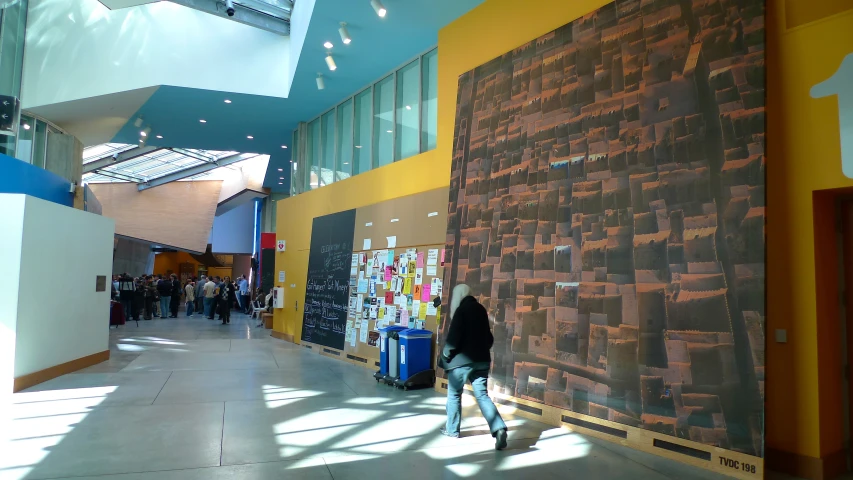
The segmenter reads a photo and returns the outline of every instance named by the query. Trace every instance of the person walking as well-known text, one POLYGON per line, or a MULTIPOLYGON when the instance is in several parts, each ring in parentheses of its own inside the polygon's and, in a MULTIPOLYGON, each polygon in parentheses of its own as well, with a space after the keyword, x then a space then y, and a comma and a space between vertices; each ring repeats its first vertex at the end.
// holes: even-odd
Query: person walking
POLYGON ((160 318, 166 318, 169 316, 172 288, 172 283, 169 279, 162 278, 162 275, 158 275, 157 289, 160 299, 160 318))
POLYGON ((144 320, 152 320, 155 314, 155 308, 157 292, 151 277, 147 275, 143 276, 144 298, 144 320))
POLYGON ((203 305, 204 299, 204 287, 207 282, 207 277, 203 274, 196 283, 195 288, 195 297, 196 301, 195 308, 196 312, 201 315, 204 315, 204 309, 203 305))
POLYGON ((494 404, 488 395, 487 386, 489 371, 491 364, 490 350, 494 341, 486 309, 472 296, 470 287, 464 284, 459 284, 453 289, 450 307, 450 316, 451 320, 446 341, 441 353, 440 365, 445 369, 448 383, 446 411, 447 415, 446 426, 439 431, 449 437, 459 437, 461 420, 461 396, 466 383, 471 382, 481 412, 487 421, 492 435, 496 439, 495 448, 501 450, 507 447, 507 427, 494 404))
POLYGON ((244 313, 246 313, 248 306, 248 289, 249 285, 245 275, 242 275, 238 281, 239 294, 238 299, 240 310, 244 313))
POLYGON ((193 315, 195 299, 195 286, 191 280, 187 282, 185 287, 186 297, 186 316, 190 317, 193 315))
POLYGON ((220 311, 220 315, 222 320, 222 324, 230 324, 230 314, 236 300, 236 293, 237 291, 235 286, 231 281, 230 277, 226 276, 219 289, 220 311))
POLYGON ((207 319, 213 320, 214 312, 214 305, 216 286, 215 282, 213 281, 213 277, 210 277, 205 285, 203 290, 204 294, 204 314, 209 318, 207 319))
POLYGON ((178 278, 177 274, 172 274, 170 277, 171 285, 170 308, 170 318, 178 318, 178 313, 181 301, 183 294, 183 289, 178 278))

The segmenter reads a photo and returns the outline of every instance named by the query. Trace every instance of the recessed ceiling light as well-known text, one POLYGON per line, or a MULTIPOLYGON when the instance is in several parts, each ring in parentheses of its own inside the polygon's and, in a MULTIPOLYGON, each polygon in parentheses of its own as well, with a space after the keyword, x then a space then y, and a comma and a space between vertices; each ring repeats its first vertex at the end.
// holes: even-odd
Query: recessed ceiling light
POLYGON ((281 172, 284 170, 281 168, 279 168, 278 171, 281 172))
POLYGON ((229 99, 225 99, 224 102, 224 103, 229 104, 233 102, 229 99))
POLYGON ((349 162, 344 162, 343 165, 349 165, 349 162))
POLYGON ((357 145, 354 147, 359 149, 363 147, 360 145, 357 145))
POLYGON ((156 138, 161 139, 164 137, 161 135, 157 135, 156 138))
POLYGON ((405 107, 407 110, 411 110, 413 108, 409 105, 405 105, 407 106, 405 107))
POLYGON ((329 49, 333 48, 333 44, 329 41, 327 41, 322 45, 326 48, 329 49))
POLYGON ((392 130, 388 130, 385 132, 389 133, 393 133, 393 131, 392 130))
POLYGON ((286 149, 288 148, 286 145, 282 145, 281 148, 286 149))
POLYGON ((284 180, 284 177, 280 177, 280 180, 284 180))
POLYGON ((247 138, 248 139, 253 139, 254 137, 252 135, 248 135, 247 138))
POLYGON ((283 182, 278 182, 279 185, 283 185, 283 182))
POLYGON ((207 123, 207 121, 203 119, 200 119, 199 122, 202 123, 207 123))
POLYGON ((29 124, 25 123, 23 126, 23 127, 25 130, 29 130, 31 128, 29 124))

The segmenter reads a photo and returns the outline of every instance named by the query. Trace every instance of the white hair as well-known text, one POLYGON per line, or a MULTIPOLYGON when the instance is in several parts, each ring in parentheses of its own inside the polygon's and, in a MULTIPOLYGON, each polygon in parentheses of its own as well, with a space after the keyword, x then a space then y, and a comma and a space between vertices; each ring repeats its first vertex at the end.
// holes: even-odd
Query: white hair
POLYGON ((453 288, 450 304, 450 319, 452 320, 454 316, 456 311, 460 304, 462 300, 471 294, 471 289, 468 285, 464 284, 458 284, 453 288))

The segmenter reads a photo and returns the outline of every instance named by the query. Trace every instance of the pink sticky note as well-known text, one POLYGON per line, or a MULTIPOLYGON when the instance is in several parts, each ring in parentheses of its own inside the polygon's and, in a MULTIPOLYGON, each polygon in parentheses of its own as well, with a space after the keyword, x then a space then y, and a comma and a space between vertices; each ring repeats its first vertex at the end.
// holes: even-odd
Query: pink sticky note
POLYGON ((430 302, 431 286, 430 284, 426 284, 422 286, 422 295, 421 300, 424 302, 430 302))
POLYGON ((385 269, 385 280, 386 282, 390 282, 392 277, 392 267, 390 266, 386 266, 385 269))
POLYGON ((417 264, 417 268, 423 268, 424 266, 424 252, 418 252, 417 254, 417 258, 416 262, 417 264))
POLYGON ((407 309, 402 309, 400 318, 401 320, 401 326, 406 327, 408 327, 409 319, 409 313, 407 309))

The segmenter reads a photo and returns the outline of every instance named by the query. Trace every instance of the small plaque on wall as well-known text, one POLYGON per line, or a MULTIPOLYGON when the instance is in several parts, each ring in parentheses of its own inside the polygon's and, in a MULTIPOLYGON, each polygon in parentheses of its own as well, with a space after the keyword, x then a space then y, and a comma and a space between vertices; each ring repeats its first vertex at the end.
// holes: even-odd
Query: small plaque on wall
POLYGON ((106 291, 106 289, 107 277, 105 276, 100 275, 96 277, 96 292, 102 292, 106 291))

